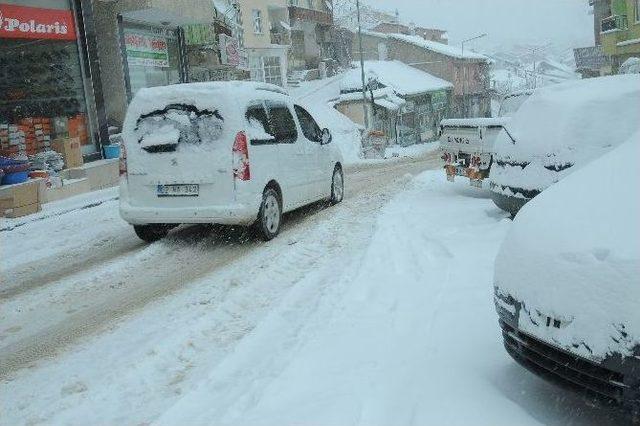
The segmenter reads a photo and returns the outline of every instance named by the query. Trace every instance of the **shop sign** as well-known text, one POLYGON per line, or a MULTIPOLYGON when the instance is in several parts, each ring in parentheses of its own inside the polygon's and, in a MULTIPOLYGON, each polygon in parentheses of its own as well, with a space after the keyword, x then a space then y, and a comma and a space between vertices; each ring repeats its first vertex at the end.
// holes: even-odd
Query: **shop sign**
POLYGON ((225 34, 219 34, 219 42, 220 46, 221 60, 222 64, 229 65, 237 67, 240 63, 241 53, 238 39, 234 37, 229 36, 225 34))
POLYGON ((58 10, 29 7, 4 4, 0 4, 0 38, 35 39, 76 40, 76 34, 73 13, 69 10, 58 10))
POLYGON ((126 31, 124 35, 125 45, 127 57, 127 61, 130 66, 138 66, 162 68, 169 68, 169 62, 168 45, 166 37, 162 36, 126 31))
POLYGON ((198 24, 184 26, 185 43, 190 46, 193 45, 208 45, 215 44, 215 34, 212 25, 198 24))

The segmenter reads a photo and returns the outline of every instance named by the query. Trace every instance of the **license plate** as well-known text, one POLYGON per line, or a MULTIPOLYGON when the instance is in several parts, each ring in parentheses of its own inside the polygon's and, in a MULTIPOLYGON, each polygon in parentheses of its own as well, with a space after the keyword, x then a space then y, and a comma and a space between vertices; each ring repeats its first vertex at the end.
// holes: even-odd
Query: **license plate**
POLYGON ((160 197, 185 196, 190 197, 199 195, 199 184, 170 184, 168 185, 157 185, 157 196, 160 197))

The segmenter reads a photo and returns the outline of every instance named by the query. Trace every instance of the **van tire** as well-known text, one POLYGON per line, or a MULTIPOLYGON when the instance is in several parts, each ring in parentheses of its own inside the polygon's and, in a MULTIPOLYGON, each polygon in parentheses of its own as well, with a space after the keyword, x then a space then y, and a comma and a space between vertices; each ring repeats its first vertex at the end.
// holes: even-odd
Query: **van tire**
POLYGON ((151 243, 159 240, 167 236, 170 229, 170 227, 166 225, 162 224, 149 224, 147 225, 134 225, 133 227, 136 234, 140 239, 146 242, 151 243))
POLYGON ((276 237, 280 230, 282 219, 282 203, 279 194, 274 188, 268 187, 264 191, 258 216, 255 227, 259 235, 264 241, 268 241, 276 237))
POLYGON ((330 204, 334 205, 339 203, 343 200, 344 196, 344 177, 342 169, 340 165, 336 165, 333 172, 332 179, 331 189, 330 204))

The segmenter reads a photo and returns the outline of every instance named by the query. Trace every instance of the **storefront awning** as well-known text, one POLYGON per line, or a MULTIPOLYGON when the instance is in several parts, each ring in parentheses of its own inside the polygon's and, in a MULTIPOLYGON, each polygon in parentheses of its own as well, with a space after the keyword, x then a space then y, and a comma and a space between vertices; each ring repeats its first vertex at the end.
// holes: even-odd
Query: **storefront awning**
POLYGON ((156 25, 160 25, 168 27, 176 27, 195 24, 206 24, 211 22, 212 18, 207 16, 197 17, 191 17, 180 15, 171 11, 157 8, 148 8, 139 10, 123 12, 122 16, 127 20, 156 25))

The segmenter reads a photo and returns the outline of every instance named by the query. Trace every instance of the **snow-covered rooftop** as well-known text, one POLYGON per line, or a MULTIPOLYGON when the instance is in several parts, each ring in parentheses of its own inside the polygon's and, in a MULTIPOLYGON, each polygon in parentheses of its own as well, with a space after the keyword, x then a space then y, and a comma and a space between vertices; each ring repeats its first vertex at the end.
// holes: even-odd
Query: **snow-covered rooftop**
POLYGON ((467 50, 463 52, 461 47, 454 46, 428 40, 426 40, 419 36, 396 34, 388 34, 389 38, 395 39, 415 45, 444 55, 461 59, 468 59, 479 60, 489 62, 490 60, 487 56, 467 50))
MULTIPOLYGON (((454 87, 451 83, 398 61, 364 61, 365 77, 366 81, 373 78, 385 86, 391 88, 398 94, 404 96, 425 93, 454 87)), ((361 69, 358 63, 358 67, 345 73, 341 83, 341 91, 349 91, 361 89, 361 69)))

